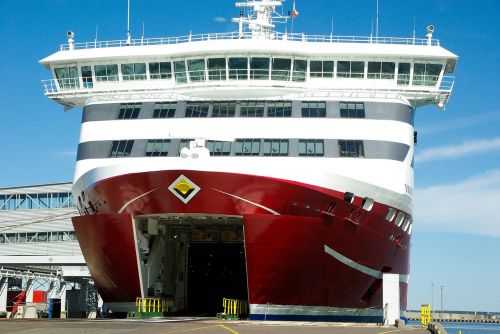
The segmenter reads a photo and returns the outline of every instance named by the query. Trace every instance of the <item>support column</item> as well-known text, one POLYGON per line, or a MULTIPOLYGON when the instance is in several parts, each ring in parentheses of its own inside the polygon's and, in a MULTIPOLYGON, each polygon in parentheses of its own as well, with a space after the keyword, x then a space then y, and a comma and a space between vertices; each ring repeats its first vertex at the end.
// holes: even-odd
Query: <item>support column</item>
POLYGON ((67 282, 60 282, 59 293, 59 294, 61 301, 61 319, 63 316, 63 311, 67 319, 68 317, 67 303, 66 294, 67 282))
POLYGON ((383 282, 382 284, 383 289, 382 293, 383 293, 384 319, 384 325, 394 325, 396 320, 400 318, 400 303, 399 274, 390 274, 384 273, 382 278, 383 282))
POLYGON ((58 281, 51 281, 49 287, 48 291, 47 292, 47 299, 56 298, 57 298, 58 281))
POLYGON ((0 312, 4 311, 6 312, 7 311, 6 306, 7 308, 7 297, 9 278, 7 277, 1 277, 0 280, 0 312))
POLYGON ((31 303, 33 302, 34 280, 35 279, 27 279, 26 282, 26 303, 31 303))

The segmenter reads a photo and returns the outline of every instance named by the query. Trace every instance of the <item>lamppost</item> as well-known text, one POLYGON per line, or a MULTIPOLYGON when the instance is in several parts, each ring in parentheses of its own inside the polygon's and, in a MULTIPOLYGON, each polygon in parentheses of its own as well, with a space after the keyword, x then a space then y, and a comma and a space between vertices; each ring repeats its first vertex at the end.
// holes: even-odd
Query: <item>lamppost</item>
POLYGON ((442 321, 443 307, 443 287, 445 286, 441 285, 440 287, 441 297, 441 308, 440 317, 440 321, 442 321))

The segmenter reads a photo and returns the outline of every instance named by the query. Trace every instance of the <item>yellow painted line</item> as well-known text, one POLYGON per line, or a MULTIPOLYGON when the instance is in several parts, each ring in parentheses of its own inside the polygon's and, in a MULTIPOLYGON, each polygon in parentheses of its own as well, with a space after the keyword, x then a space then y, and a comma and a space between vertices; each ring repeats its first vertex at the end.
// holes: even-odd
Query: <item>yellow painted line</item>
POLYGON ((187 332, 203 330, 205 329, 218 327, 222 325, 213 325, 211 326, 200 327, 189 329, 179 330, 166 332, 162 333, 165 334, 178 333, 187 332))
POLYGON ((218 325, 218 326, 232 333, 233 334, 239 334, 239 332, 225 325, 221 324, 218 325))
POLYGON ((397 330, 393 330, 377 333, 378 334, 387 334, 388 333, 400 331, 400 329, 395 329, 397 330))

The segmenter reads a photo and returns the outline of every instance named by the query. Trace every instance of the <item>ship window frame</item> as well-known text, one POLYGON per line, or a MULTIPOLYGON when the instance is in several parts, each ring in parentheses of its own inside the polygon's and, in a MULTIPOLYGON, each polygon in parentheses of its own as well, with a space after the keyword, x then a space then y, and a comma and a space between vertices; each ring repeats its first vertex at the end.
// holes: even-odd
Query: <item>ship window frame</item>
POLYGON ((235 142, 235 156, 258 156, 260 155, 261 147, 261 139, 253 138, 245 138, 243 139, 236 139, 235 142), (245 151, 245 148, 247 148, 247 151, 245 151))
POLYGON ((209 58, 208 57, 206 66, 208 75, 208 80, 211 81, 223 81, 227 79, 227 59, 224 57, 217 57, 215 58, 209 58), (221 68, 221 64, 216 63, 221 61, 225 62, 221 68))
POLYGON ((210 156, 229 156, 231 152, 231 150, 232 142, 228 141, 207 140, 206 143, 206 147, 209 151, 210 152, 210 156))
POLYGON ((273 118, 284 117, 291 117, 292 111, 292 102, 290 101, 271 101, 266 103, 267 111, 267 117, 273 118))
POLYGON ((397 84, 400 85, 409 85, 410 81, 411 69, 411 63, 409 62, 399 62, 398 64, 397 79, 397 84))
POLYGON ((302 117, 310 118, 325 117, 326 117, 326 102, 324 101, 302 101, 301 104, 301 113, 302 117))
POLYGON ((92 66, 88 65, 82 65, 80 68, 82 80, 83 88, 93 88, 93 75, 92 66))
POLYGON ((134 140, 114 140, 116 141, 112 141, 110 150, 108 156, 110 158, 114 158, 129 157, 131 153, 134 144, 134 140))
POLYGON ((190 149, 190 142, 195 140, 193 139, 189 139, 183 138, 185 139, 181 139, 179 142, 178 152, 179 156, 181 155, 181 151, 183 148, 187 148, 190 149))
POLYGON ((78 71, 78 67, 74 66, 54 67, 54 75, 59 86, 60 90, 67 90, 80 88, 79 75, 78 71))
POLYGON ((265 107, 265 102, 261 101, 241 101, 240 104, 240 116, 243 117, 264 117, 265 107))
POLYGON ((348 118, 361 119, 366 117, 365 110, 365 106, 364 102, 348 101, 341 101, 339 103, 340 117, 343 118, 348 118))
POLYGON ((309 63, 310 71, 310 78, 333 78, 334 76, 334 61, 332 60, 310 60, 310 65, 309 63))
POLYGON ((154 104, 153 117, 154 119, 169 118, 174 118, 175 116, 177 106, 177 102, 157 102, 154 104))
POLYGON ((364 79, 364 75, 365 63, 364 61, 350 61, 340 60, 338 61, 337 62, 337 68, 336 77, 339 78, 362 79, 364 79), (356 71, 359 65, 362 64, 362 71, 356 71), (342 68, 340 66, 347 65, 348 64, 349 65, 342 68), (347 70, 348 67, 348 72, 347 70))
POLYGON ((249 76, 249 61, 248 57, 229 57, 228 60, 228 67, 229 71, 228 76, 229 80, 248 80, 249 76), (245 60, 246 67, 240 66, 234 66, 237 65, 242 65, 242 63, 237 64, 239 60, 240 61, 245 60))
POLYGON ((206 63, 204 58, 194 58, 192 59, 188 59, 186 60, 187 66, 187 71, 189 79, 189 82, 202 82, 206 81, 206 63))
POLYGON ((250 79, 255 80, 269 80, 270 76, 271 57, 250 57, 249 65, 250 67, 250 79))
POLYGON ((95 65, 94 66, 94 72, 96 79, 97 82, 117 82, 119 81, 119 77, 118 64, 97 64, 95 65))
POLYGON ((395 221, 394 219, 394 224, 398 227, 400 227, 402 224, 405 217, 405 213, 401 211, 397 214, 395 221))
POLYGON ((188 83, 187 68, 185 60, 186 59, 181 59, 183 60, 179 60, 173 61, 175 81, 178 84, 188 83))
POLYGON ((338 139, 339 153, 340 157, 355 158, 361 158, 365 156, 364 147, 364 142, 361 140, 354 140, 340 139, 339 141, 338 139))
POLYGON ((294 59, 293 62, 292 77, 292 81, 297 82, 305 82, 307 77, 307 60, 305 59, 294 59), (299 70, 296 69, 300 66, 298 65, 301 64, 299 70))
POLYGON ((396 63, 394 62, 371 61, 369 61, 367 69, 367 78, 370 79, 393 80, 395 76, 396 63))
POLYGON ((290 81, 291 74, 292 68, 292 59, 290 58, 274 58, 273 56, 271 63, 271 80, 282 81, 290 81))
POLYGON ((414 67, 413 74, 412 85, 417 86, 435 86, 438 82, 443 68, 443 64, 431 63, 413 63, 413 69, 414 67))
POLYGON ((123 81, 139 81, 146 80, 147 76, 146 75, 146 63, 123 63, 121 65, 122 77, 123 81))
POLYGON ((288 156, 289 154, 289 139, 264 139, 263 141, 262 148, 263 156, 288 156))
POLYGON ((305 156, 310 157, 325 157, 325 139, 299 139, 298 144, 298 153, 301 158, 305 156))
POLYGON ((186 106, 185 113, 185 117, 188 118, 204 118, 208 117, 208 115, 210 107, 210 103, 206 102, 188 102, 186 106))
POLYGON ((389 207, 385 215, 384 219, 388 221, 388 222, 392 222, 394 219, 396 215, 396 210, 394 208, 390 207, 389 207))
POLYGON ((149 139, 147 143, 145 152, 145 156, 149 157, 168 156, 169 150, 170 152, 171 140, 169 139, 149 139))
POLYGON ((117 119, 122 120, 124 120, 137 119, 140 113, 141 107, 142 107, 142 103, 122 103, 118 112, 117 119))
POLYGON ((236 111, 237 103, 234 101, 214 101, 216 102, 212 102, 212 110, 211 117, 216 118, 236 117, 236 111))
POLYGON ((167 80, 172 79, 173 75, 172 70, 172 62, 168 61, 169 62, 149 62, 148 66, 149 68, 149 76, 150 80, 167 80))

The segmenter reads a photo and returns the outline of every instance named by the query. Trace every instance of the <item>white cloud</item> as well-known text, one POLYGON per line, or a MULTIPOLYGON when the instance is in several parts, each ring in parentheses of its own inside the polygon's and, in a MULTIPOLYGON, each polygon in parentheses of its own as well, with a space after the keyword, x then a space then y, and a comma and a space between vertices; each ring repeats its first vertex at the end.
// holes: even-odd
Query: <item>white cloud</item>
POLYGON ((490 139, 486 139, 470 141, 466 141, 461 144, 436 147, 420 151, 415 156, 415 161, 419 162, 423 162, 435 160, 441 160, 458 158, 475 154, 493 151, 494 150, 500 150, 500 137, 490 139))
POLYGON ((415 193, 415 226, 416 230, 462 233, 485 235, 500 238, 500 169, 495 169, 454 184, 432 186, 424 189, 417 189, 415 193))
POLYGON ((452 119, 448 120, 444 122, 435 122, 422 126, 419 130, 419 134, 441 133, 446 131, 455 130, 473 127, 478 125, 495 123, 500 121, 500 113, 497 109, 497 111, 475 114, 471 116, 464 117, 452 119))
POLYGON ((222 23, 227 21, 226 18, 222 17, 214 17, 213 21, 214 20, 216 22, 222 23))

